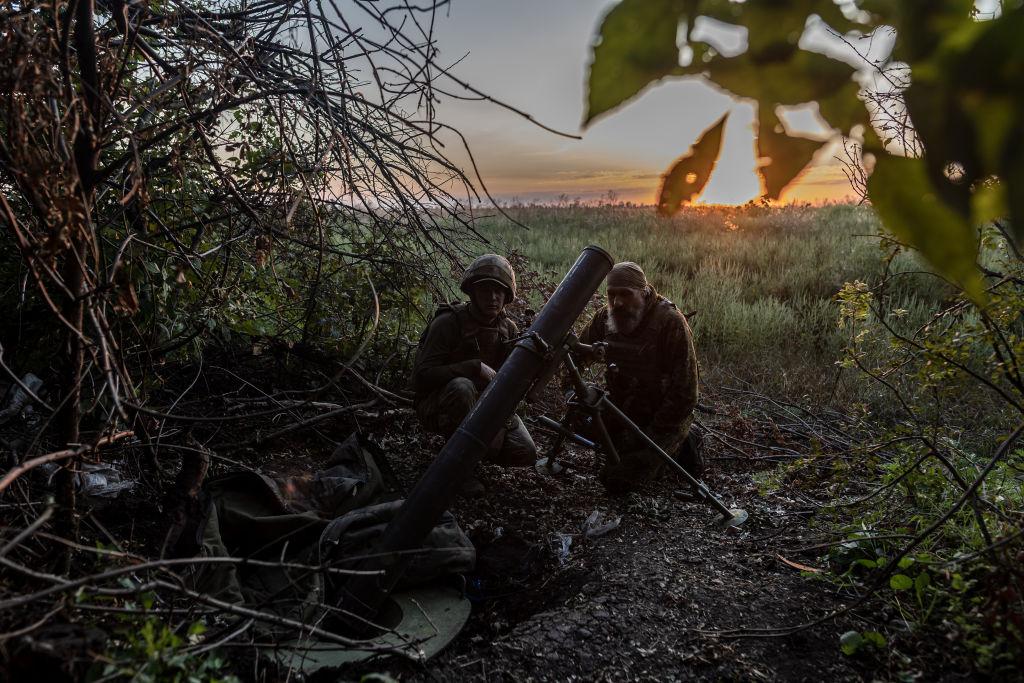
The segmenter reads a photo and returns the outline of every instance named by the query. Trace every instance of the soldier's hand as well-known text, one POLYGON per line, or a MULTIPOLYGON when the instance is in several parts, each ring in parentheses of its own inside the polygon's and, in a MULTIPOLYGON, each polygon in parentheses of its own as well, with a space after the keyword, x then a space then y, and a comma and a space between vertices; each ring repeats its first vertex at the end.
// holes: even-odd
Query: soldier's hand
POLYGON ((480 375, 485 383, 489 383, 496 375, 496 371, 484 362, 480 362, 480 375))

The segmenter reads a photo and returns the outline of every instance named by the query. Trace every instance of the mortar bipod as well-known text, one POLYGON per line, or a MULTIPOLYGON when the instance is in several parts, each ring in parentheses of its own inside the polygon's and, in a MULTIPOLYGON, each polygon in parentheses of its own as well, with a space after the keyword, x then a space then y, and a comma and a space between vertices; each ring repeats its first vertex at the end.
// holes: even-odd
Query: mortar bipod
POLYGON ((575 397, 561 423, 543 416, 538 422, 556 432, 556 441, 548 456, 537 462, 538 470, 548 474, 558 474, 563 468, 557 462, 557 456, 567 439, 595 449, 599 445, 611 464, 617 465, 620 460, 601 413, 607 410, 629 429, 690 485, 695 497, 718 511, 720 515, 715 521, 716 527, 725 528, 742 525, 748 518, 748 512, 738 508, 730 509, 715 496, 711 492, 705 483, 695 478, 667 453, 609 399, 606 391, 594 384, 585 381, 575 361, 575 356, 581 354, 603 356, 602 349, 596 345, 584 345, 571 333, 564 342, 568 352, 564 356, 564 362, 575 392, 575 397), (598 444, 572 432, 573 417, 580 409, 589 416, 596 431, 598 444))
POLYGON ((543 385, 539 380, 530 395, 535 401, 544 386, 554 375, 558 368, 564 364, 568 372, 575 398, 570 400, 561 424, 545 416, 538 418, 540 425, 555 432, 556 436, 548 455, 538 460, 534 468, 543 475, 554 476, 563 473, 564 467, 557 460, 567 439, 600 452, 615 466, 619 463, 618 453, 604 423, 597 414, 603 407, 595 393, 603 393, 601 389, 584 381, 575 360, 578 355, 603 357, 603 344, 588 345, 581 343, 575 335, 570 332, 565 339, 561 347, 551 352, 549 365, 543 377, 543 385), (589 415, 597 432, 597 443, 577 434, 573 430, 576 414, 581 410, 589 415))

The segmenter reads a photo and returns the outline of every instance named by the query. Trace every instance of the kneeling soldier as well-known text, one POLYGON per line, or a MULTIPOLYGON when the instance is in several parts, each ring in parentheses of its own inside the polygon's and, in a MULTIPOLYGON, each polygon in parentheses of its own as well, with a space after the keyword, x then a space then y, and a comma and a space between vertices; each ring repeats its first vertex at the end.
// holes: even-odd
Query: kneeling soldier
MULTIPOLYGON (((469 296, 470 302, 440 306, 421 338, 413 369, 416 414, 427 430, 449 437, 461 423, 511 351, 510 340, 518 336, 518 327, 504 314, 504 307, 514 299, 516 291, 515 275, 509 262, 499 255, 488 254, 475 259, 462 277, 460 289, 469 296)), ((534 464, 537 451, 533 440, 519 416, 513 416, 491 444, 486 458, 493 463, 509 466, 525 466, 534 464)))
MULTIPOLYGON (((648 282, 642 269, 636 263, 624 262, 615 265, 607 278, 608 304, 599 310, 580 336, 583 343, 606 342, 605 360, 609 365, 607 384, 610 399, 669 455, 696 477, 701 477, 702 464, 697 436, 689 433, 698 399, 698 372, 692 333, 684 316, 671 301, 658 294, 648 282)), ((616 467, 606 466, 600 476, 609 493, 626 491, 654 478, 662 471, 665 462, 612 414, 605 410, 603 419, 622 462, 616 467)))

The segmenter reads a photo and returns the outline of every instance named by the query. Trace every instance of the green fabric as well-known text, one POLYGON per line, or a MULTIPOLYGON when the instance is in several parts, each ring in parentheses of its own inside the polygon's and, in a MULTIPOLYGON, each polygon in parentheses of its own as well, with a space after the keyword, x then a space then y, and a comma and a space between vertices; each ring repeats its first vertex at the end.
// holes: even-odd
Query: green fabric
MULTIPOLYGON (((209 481, 204 489, 209 498, 207 518, 199 530, 200 557, 227 556, 317 566, 351 568, 372 549, 403 500, 380 501, 384 498, 381 475, 371 453, 353 436, 335 452, 335 465, 308 478, 284 478, 277 480, 252 472, 235 472, 209 481)), ((334 604, 334 593, 345 577, 325 571, 241 564, 204 564, 194 577, 196 588, 217 598, 305 623, 318 623, 334 604)), ((423 543, 424 550, 406 575, 403 585, 414 585, 446 574, 471 571, 475 563, 475 549, 448 512, 423 543)), ((290 629, 259 623, 255 627, 274 636, 288 636, 290 629)))
MULTIPOLYGON (((698 401, 698 367, 692 332, 684 316, 670 300, 654 294, 636 331, 629 335, 611 332, 607 305, 599 310, 581 334, 580 339, 585 343, 605 342, 609 344, 606 362, 616 364, 618 371, 608 378, 609 397, 621 410, 665 448, 685 437, 698 401)), ((608 427, 614 437, 623 428, 608 418, 608 427)))
MULTIPOLYGON (((424 428, 448 438, 453 434, 478 400, 480 393, 473 382, 465 378, 455 378, 442 388, 427 395, 416 406, 417 415, 424 428)), ((532 466, 536 461, 537 449, 532 437, 518 415, 514 415, 507 424, 500 449, 489 448, 485 457, 489 462, 504 466, 532 466)))
POLYGON ((497 370, 511 351, 508 341, 519 335, 517 326, 502 312, 492 325, 484 325, 473 316, 469 303, 458 303, 442 308, 429 324, 420 341, 415 358, 411 382, 415 391, 417 404, 432 392, 442 388, 457 377, 464 377, 475 381, 480 391, 485 385, 480 374, 480 362, 488 364, 492 369, 497 370))

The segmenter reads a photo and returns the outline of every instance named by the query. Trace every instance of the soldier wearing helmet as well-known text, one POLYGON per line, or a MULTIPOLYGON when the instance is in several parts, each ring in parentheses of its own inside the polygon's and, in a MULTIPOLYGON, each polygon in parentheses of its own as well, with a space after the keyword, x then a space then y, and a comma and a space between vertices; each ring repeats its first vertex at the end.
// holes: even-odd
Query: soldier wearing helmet
MULTIPOLYGON (((610 399, 667 453, 671 455, 693 475, 699 477, 702 469, 699 438, 690 428, 698 398, 698 372, 692 333, 684 316, 671 301, 655 292, 639 265, 631 262, 615 264, 607 279, 608 304, 599 310, 579 338, 585 343, 606 342, 605 360, 609 368, 607 383, 610 399)), ((600 479, 609 492, 623 492, 655 478, 664 468, 664 461, 635 437, 634 433, 605 412, 605 421, 621 461, 617 467, 605 466, 600 479)))
MULTIPOLYGON (((454 432, 511 351, 510 340, 518 336, 518 327, 504 314, 504 308, 516 295, 515 273, 505 257, 488 253, 474 260, 461 278, 460 288, 469 298, 469 302, 443 305, 438 309, 421 338, 414 365, 412 378, 417 416, 428 430, 448 437, 454 432)), ((536 458, 536 445, 518 415, 514 418, 499 432, 488 452, 488 459, 494 463, 511 466, 532 465, 536 458)))

